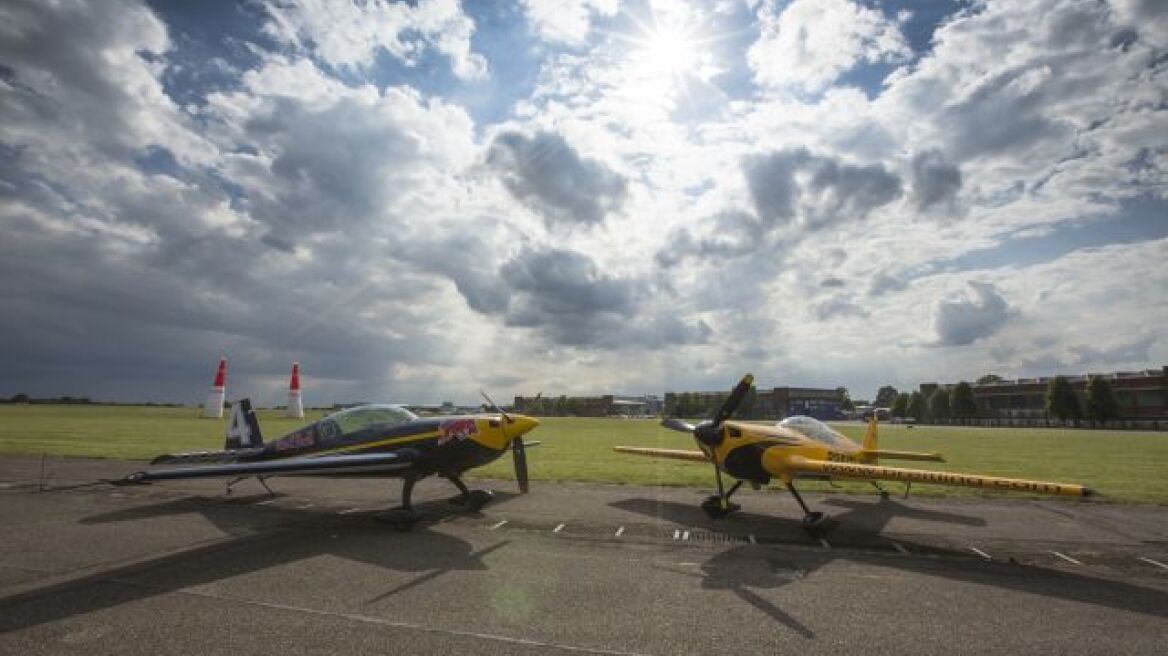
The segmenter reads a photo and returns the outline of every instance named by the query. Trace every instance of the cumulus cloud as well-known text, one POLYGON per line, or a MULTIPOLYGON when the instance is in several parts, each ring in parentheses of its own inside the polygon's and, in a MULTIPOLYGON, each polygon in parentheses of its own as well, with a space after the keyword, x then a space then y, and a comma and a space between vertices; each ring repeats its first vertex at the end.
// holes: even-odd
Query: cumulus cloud
POLYGON ((320 0, 299 0, 295 2, 266 2, 265 7, 271 18, 266 30, 276 38, 312 52, 330 65, 337 67, 370 67, 379 51, 384 50, 410 66, 416 65, 423 54, 431 49, 449 58, 453 72, 463 79, 479 78, 487 73, 487 61, 482 55, 471 52, 470 41, 475 28, 474 22, 463 12, 458 0, 423 0, 413 3, 373 0, 361 3, 320 0))
POLYGON ((870 296, 879 296, 894 291, 899 291, 905 289, 908 284, 903 278, 892 274, 886 271, 880 271, 873 275, 869 282, 867 293, 870 296))
POLYGON ((992 284, 973 281, 968 281, 966 293, 939 300, 933 308, 932 324, 937 344, 943 346, 963 346, 992 335, 998 331, 1015 312, 992 284))
POLYGON ((765 226, 754 216, 746 212, 729 210, 717 213, 698 222, 698 226, 693 229, 689 227, 681 227, 672 231, 667 238, 667 244, 656 252, 655 259, 662 267, 671 268, 691 257, 701 260, 736 257, 754 252, 764 246, 765 226))
POLYGON ((533 30, 542 40, 570 45, 580 45, 584 43, 590 31, 593 14, 601 16, 612 16, 619 10, 620 0, 522 0, 525 14, 533 30))
POLYGON ((900 178, 879 164, 863 165, 844 163, 832 157, 814 154, 804 148, 797 148, 746 157, 742 163, 749 190, 759 217, 770 224, 789 224, 804 230, 816 230, 836 223, 863 219, 873 210, 899 198, 902 193, 900 178))
POLYGON ((602 222, 608 213, 619 211, 626 199, 629 187, 626 178, 593 159, 583 157, 557 133, 541 132, 530 136, 514 130, 498 134, 488 150, 487 163, 499 176, 513 196, 541 215, 549 227, 560 225, 590 226, 602 222))
POLYGON ((958 167, 945 161, 943 154, 935 150, 927 150, 914 155, 911 163, 913 179, 912 198, 917 209, 925 210, 935 205, 952 203, 962 185, 962 175, 958 167))
POLYGON ((912 54, 897 21, 888 19, 879 8, 869 8, 847 0, 795 0, 779 10, 778 3, 763 3, 758 15, 762 28, 760 38, 748 51, 747 58, 759 85, 774 88, 788 87, 813 93, 820 91, 840 76, 861 62, 873 63, 902 61, 912 54))
POLYGON ((851 317, 862 318, 870 316, 869 312, 846 297, 837 295, 825 301, 813 305, 813 312, 818 321, 826 321, 830 319, 851 317))

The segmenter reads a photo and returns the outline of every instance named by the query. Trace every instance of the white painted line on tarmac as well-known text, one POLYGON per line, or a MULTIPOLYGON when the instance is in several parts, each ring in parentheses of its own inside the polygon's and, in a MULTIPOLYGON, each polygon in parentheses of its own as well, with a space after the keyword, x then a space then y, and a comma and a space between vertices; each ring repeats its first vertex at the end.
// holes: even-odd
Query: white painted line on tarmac
POLYGON ((625 526, 619 526, 615 533, 615 537, 619 537, 623 534, 625 530, 625 526))
POLYGON ((992 560, 992 558, 989 554, 974 546, 969 546, 969 549, 983 558, 987 560, 992 560))
POLYGON ((1082 565, 1082 563, 1074 558, 1071 557, 1057 551, 1051 551, 1052 554, 1066 561, 1076 565, 1082 565))
POLYGON ((1168 570, 1168 565, 1152 559, 1140 556, 1138 559, 1145 562, 1163 569, 1168 570))
POLYGON ((307 503, 296 507, 298 508, 296 509, 308 509, 314 507, 315 504, 311 503, 307 503))
POLYGON ((359 512, 363 510, 360 508, 348 508, 350 509, 343 510, 338 513, 340 515, 346 515, 359 512))
POLYGON ((682 536, 682 540, 688 541, 690 538, 690 530, 685 530, 682 536))
POLYGON ((558 533, 562 531, 562 529, 567 525, 563 523, 560 523, 554 528, 552 532, 554 533, 558 533))
POLYGON ((673 538, 674 540, 678 540, 680 536, 680 529, 675 529, 673 533, 673 538))
POLYGON ((263 506, 275 503, 276 499, 269 499, 271 500, 267 500, 253 504, 253 505, 258 506, 263 506))
POLYGON ((754 534, 749 534, 748 537, 749 542, 753 545, 758 543, 754 534))
POLYGON ((508 520, 502 520, 495 524, 491 527, 491 530, 496 530, 508 523, 508 520))
POLYGON ((899 552, 906 555, 909 553, 907 549, 904 546, 897 542, 893 541, 891 543, 894 548, 899 552))
POLYGON ((826 549, 831 549, 831 546, 829 542, 824 538, 820 538, 819 541, 822 546, 826 549))

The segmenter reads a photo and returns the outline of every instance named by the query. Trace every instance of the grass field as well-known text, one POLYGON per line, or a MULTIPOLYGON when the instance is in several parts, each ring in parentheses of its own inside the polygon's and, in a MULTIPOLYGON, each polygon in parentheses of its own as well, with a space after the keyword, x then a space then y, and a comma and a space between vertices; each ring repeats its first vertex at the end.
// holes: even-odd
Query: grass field
MULTIPOLYGON (((883 425, 880 434, 881 448, 942 452, 948 463, 902 463, 911 466, 1085 484, 1095 488, 1109 501, 1168 504, 1168 433, 1043 429, 924 427, 909 430, 902 426, 883 425)), ((221 449, 226 420, 202 420, 194 408, 0 405, 0 453, 146 459, 163 452, 221 449)), ((654 421, 582 418, 548 418, 529 436, 543 444, 529 452, 530 473, 534 480, 579 481, 703 487, 712 487, 712 472, 703 465, 616 454, 610 447, 617 445, 693 448, 692 438, 658 427, 654 421)), ((283 434, 303 422, 281 418, 278 413, 260 411, 261 427, 268 440, 283 434)), ((913 495, 950 496, 1001 496, 972 489, 917 485, 913 495)), ((512 478, 510 456, 471 473, 476 477, 512 478)), ((844 423, 836 428, 858 441, 864 426, 844 423)), ((865 494, 872 490, 866 484, 846 483, 843 489, 865 494)), ((802 486, 809 490, 828 488, 824 483, 805 482, 802 486)))

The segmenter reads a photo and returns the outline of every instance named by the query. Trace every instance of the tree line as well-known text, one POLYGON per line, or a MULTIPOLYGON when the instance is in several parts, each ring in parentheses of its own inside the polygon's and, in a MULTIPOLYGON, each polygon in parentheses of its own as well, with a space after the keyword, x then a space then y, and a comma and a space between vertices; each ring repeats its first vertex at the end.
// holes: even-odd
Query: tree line
MULTIPOLYGON (((938 387, 927 398, 918 391, 900 394, 893 386, 882 387, 877 394, 877 405, 889 408, 894 417, 911 418, 919 422, 948 423, 965 423, 978 417, 979 413, 970 382, 961 381, 951 388, 938 387)), ((1094 423, 1111 421, 1120 417, 1120 406, 1110 382, 1102 376, 1090 376, 1085 394, 1082 398, 1068 379, 1057 375, 1049 382, 1044 401, 1044 409, 1049 416, 1064 422, 1088 420, 1094 423)), ((978 379, 978 385, 1001 379, 991 374, 978 379)))

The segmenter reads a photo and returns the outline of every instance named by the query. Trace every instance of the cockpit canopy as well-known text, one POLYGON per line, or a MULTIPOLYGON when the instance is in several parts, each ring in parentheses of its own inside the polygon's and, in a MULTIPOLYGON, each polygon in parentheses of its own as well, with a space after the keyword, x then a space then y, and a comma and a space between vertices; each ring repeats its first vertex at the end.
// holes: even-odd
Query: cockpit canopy
POLYGON ((848 439, 822 422, 809 416, 795 415, 778 422, 777 426, 793 430, 812 440, 828 446, 837 447, 851 444, 848 439))
POLYGON ((416 415, 403 407, 392 405, 377 404, 353 407, 327 416, 320 420, 321 429, 327 438, 352 433, 373 425, 386 426, 400 424, 417 419, 416 415))

